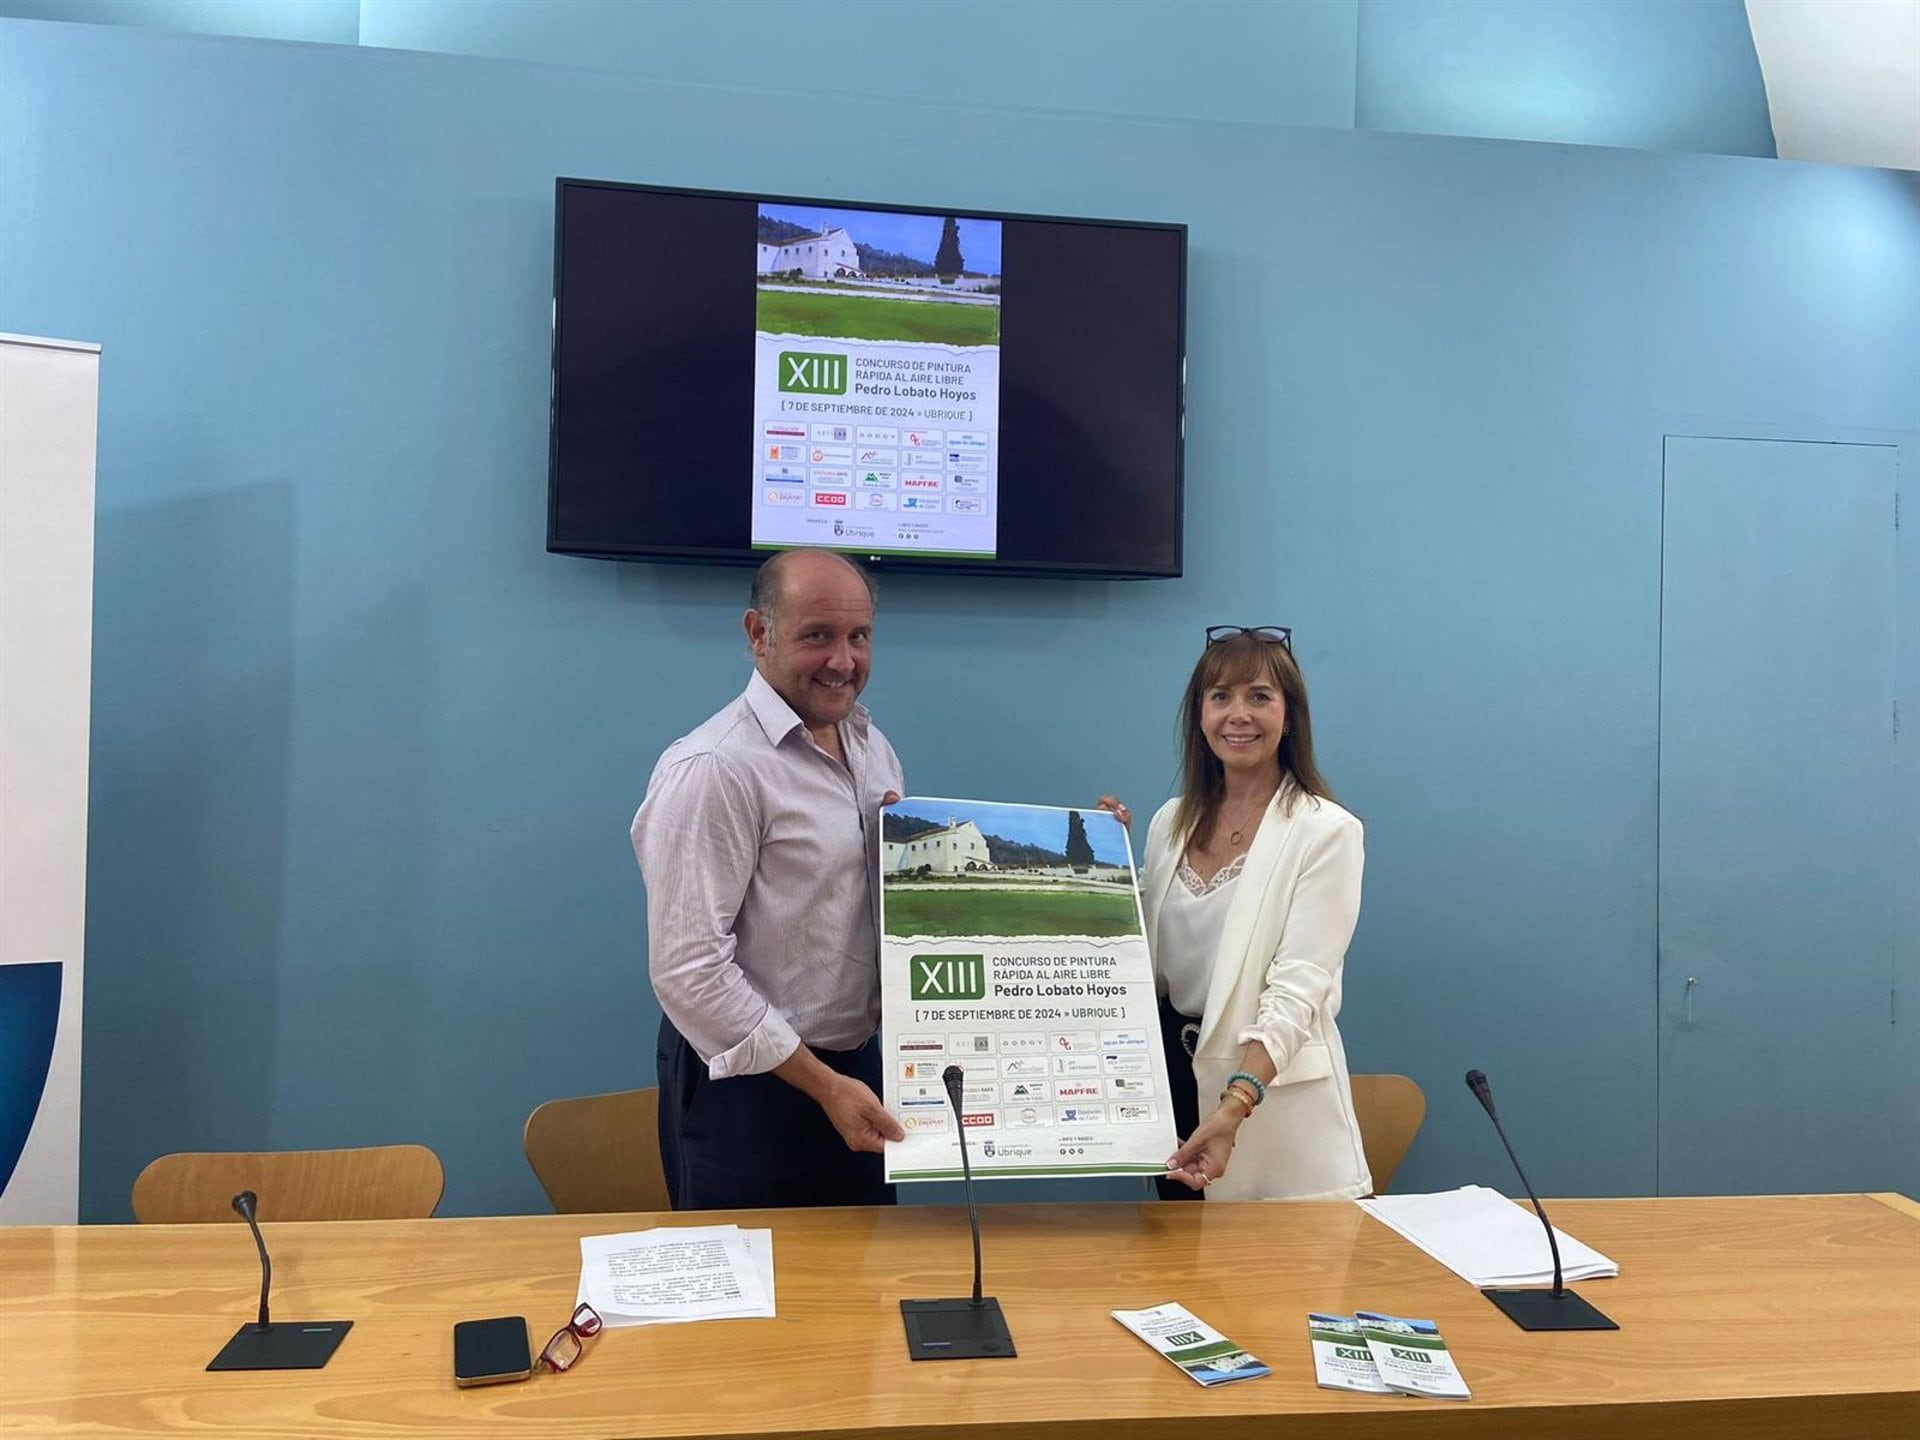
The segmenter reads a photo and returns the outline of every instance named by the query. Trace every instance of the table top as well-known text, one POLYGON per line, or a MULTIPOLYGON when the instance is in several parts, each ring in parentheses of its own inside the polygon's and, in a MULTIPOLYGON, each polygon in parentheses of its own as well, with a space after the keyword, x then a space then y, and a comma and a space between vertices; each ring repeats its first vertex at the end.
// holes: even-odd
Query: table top
POLYGON ((1275 1417, 1311 1418, 1314 1436, 1617 1436, 1644 1422, 1660 1433, 1755 1436, 1920 1435, 1920 1206, 1897 1195, 1550 1200, 1555 1223, 1619 1262, 1622 1275, 1578 1287, 1622 1326, 1618 1332, 1524 1334, 1467 1285, 1351 1204, 1068 1204, 991 1207, 981 1213, 988 1292, 1001 1300, 1018 1359, 911 1363, 897 1302, 968 1293, 972 1266, 964 1210, 934 1207, 268 1225, 276 1320, 352 1318, 355 1326, 324 1371, 206 1374, 205 1364, 258 1304, 258 1257, 240 1225, 0 1228, 0 1435, 277 1435, 307 1437, 554 1436, 1143 1436, 1158 1434, 1275 1435, 1275 1417), (458 1319, 523 1313, 537 1344, 571 1312, 579 1274, 578 1238, 663 1224, 729 1223, 774 1230, 778 1318, 606 1330, 570 1373, 466 1391, 451 1384, 451 1324, 458 1319), (1357 1395, 1315 1387, 1305 1313, 1359 1308, 1436 1319, 1474 1393, 1468 1402, 1357 1395), (1270 1377, 1203 1390, 1122 1329, 1107 1312, 1177 1300, 1273 1367, 1270 1377))

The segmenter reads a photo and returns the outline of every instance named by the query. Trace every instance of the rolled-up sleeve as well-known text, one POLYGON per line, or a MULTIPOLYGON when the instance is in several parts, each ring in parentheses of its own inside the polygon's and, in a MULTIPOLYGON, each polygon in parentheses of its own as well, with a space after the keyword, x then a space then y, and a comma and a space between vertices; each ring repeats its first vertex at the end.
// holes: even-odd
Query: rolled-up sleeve
POLYGON ((1237 1037, 1240 1044, 1260 1040, 1271 1054, 1278 1075, 1283 1075, 1302 1046, 1312 1040, 1316 1017, 1324 1011, 1337 985, 1357 920, 1364 863, 1363 832, 1359 821, 1344 815, 1340 823, 1313 844, 1296 883, 1281 938, 1267 969, 1254 1023, 1237 1037))
POLYGON ((720 757, 708 751, 662 764, 632 825, 632 843, 646 884, 650 978, 666 1016, 705 1060, 714 1079, 770 1071, 794 1053, 801 1041, 787 1018, 762 995, 736 962, 735 920, 754 875, 760 844, 760 807, 751 787, 720 757))

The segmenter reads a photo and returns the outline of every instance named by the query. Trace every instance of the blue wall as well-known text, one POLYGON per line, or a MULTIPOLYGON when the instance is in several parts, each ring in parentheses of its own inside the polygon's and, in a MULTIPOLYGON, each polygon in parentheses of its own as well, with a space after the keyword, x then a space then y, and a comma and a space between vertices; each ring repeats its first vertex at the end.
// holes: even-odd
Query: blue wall
POLYGON ((1920 183, 1914 176, 1740 160, 853 98, 809 101, 822 128, 866 138, 847 152, 794 133, 785 91, 685 86, 524 64, 0 21, 0 328, 103 341, 83 1214, 120 1220, 139 1165, 165 1149, 426 1140, 447 1160, 449 1213, 542 1208, 518 1149, 524 1115, 546 1097, 647 1083, 655 1012, 644 976, 643 901, 624 832, 655 756, 743 681, 741 572, 568 561, 542 553, 551 188, 554 174, 1188 221, 1192 228, 1188 579, 1131 585, 897 577, 887 582, 872 700, 920 791, 1075 803, 1112 788, 1144 811, 1172 780, 1172 704, 1206 622, 1287 620, 1314 685, 1328 774, 1370 825, 1368 891, 1342 1018, 1355 1068, 1411 1072, 1434 1105, 1402 1180, 1410 1188, 1504 1175, 1504 1160, 1458 1081, 1468 1064, 1488 1068, 1537 1171, 1557 1193, 1645 1192, 1654 1184, 1654 848, 1661 435, 1669 430, 1906 440, 1920 430, 1920 183))

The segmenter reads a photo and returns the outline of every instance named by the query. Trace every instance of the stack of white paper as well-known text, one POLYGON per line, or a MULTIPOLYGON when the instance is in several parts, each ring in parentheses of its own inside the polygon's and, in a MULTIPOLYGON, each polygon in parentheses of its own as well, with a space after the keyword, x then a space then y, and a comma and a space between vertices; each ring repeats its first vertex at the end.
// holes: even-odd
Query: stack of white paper
POLYGON ((771 1231, 724 1226, 661 1228, 640 1232, 581 1237, 582 1267, 577 1302, 590 1304, 609 1327, 715 1319, 773 1317, 776 1313, 771 1231))
MULTIPOLYGON (((1485 1186, 1468 1186, 1452 1191, 1421 1195, 1387 1195, 1356 1201, 1363 1209, 1477 1288, 1551 1284, 1554 1269, 1545 1231, 1535 1214, 1485 1186)), ((1565 1281, 1571 1282, 1618 1275, 1618 1264, 1555 1228, 1565 1281)))

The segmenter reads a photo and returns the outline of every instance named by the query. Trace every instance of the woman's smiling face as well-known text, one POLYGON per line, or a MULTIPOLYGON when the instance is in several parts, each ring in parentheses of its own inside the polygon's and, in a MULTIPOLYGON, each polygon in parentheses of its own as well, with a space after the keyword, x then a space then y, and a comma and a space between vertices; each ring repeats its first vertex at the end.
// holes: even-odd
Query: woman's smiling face
POLYGON ((1201 694, 1199 724, 1210 750, 1229 773, 1251 776, 1277 770, 1279 746, 1286 724, 1286 703, 1277 683, 1271 675, 1261 675, 1241 683, 1218 683, 1201 694))

